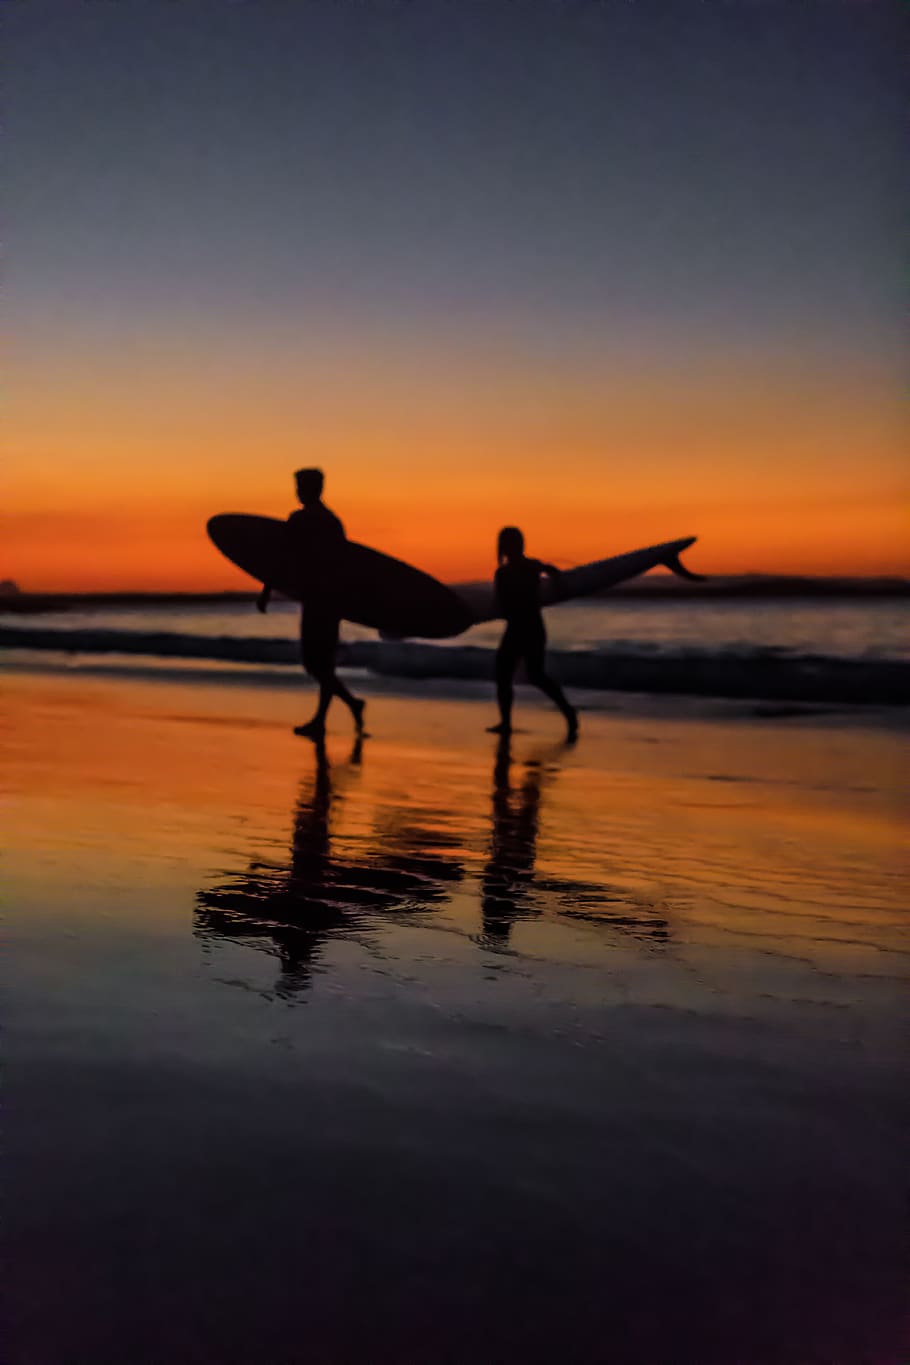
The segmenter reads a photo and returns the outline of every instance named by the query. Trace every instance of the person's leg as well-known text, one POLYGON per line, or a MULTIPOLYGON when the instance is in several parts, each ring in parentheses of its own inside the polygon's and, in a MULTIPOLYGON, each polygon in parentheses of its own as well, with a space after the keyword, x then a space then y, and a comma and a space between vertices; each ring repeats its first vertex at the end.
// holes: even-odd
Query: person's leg
POLYGON ((525 656, 528 681, 544 693, 558 708, 566 720, 569 740, 573 740, 578 734, 578 719, 576 710, 568 701, 558 683, 545 672, 545 658, 546 635, 542 629, 529 640, 525 656))
POLYGON ((326 658, 330 660, 331 692, 329 698, 336 696, 347 706, 355 722, 358 731, 363 732, 365 702, 352 694, 344 682, 337 676, 336 663, 340 629, 340 619, 336 613, 325 619, 322 643, 326 658))
POLYGON ((578 718, 576 709, 568 701, 559 684, 543 671, 532 673, 528 671, 528 680, 542 691, 559 709, 566 721, 568 729, 568 737, 573 740, 578 734, 578 718))
POLYGON ((497 700, 501 718, 499 724, 488 728, 491 733, 508 734, 511 730, 511 717, 513 702, 513 677, 518 658, 515 648, 514 638, 507 626, 496 655, 496 682, 497 700))
POLYGON ((335 690, 334 664, 326 664, 316 676, 319 686, 319 697, 317 711, 314 720, 324 728, 326 718, 335 690))
POLYGON ((365 701, 353 695, 342 680, 336 674, 334 681, 334 693, 347 706, 351 713, 358 731, 362 732, 364 728, 365 701))
POLYGON ((301 651, 304 670, 317 682, 319 689, 319 698, 316 712, 309 722, 295 728, 295 734, 318 738, 324 734, 326 718, 336 685, 334 662, 338 631, 338 620, 305 605, 301 615, 301 651))
POLYGON ((319 684, 319 700, 316 713, 306 725, 297 728, 295 732, 310 736, 318 736, 324 733, 327 715, 333 696, 338 696, 350 710, 358 732, 362 732, 364 727, 365 702, 353 695, 342 680, 338 678, 335 669, 340 624, 339 617, 330 611, 304 612, 303 645, 304 666, 319 684))
POLYGON ((312 666, 307 670, 318 684, 319 688, 319 698, 316 712, 310 721, 294 728, 294 734, 317 739, 323 739, 325 732, 325 721, 334 690, 334 680, 331 672, 322 672, 320 676, 312 666))

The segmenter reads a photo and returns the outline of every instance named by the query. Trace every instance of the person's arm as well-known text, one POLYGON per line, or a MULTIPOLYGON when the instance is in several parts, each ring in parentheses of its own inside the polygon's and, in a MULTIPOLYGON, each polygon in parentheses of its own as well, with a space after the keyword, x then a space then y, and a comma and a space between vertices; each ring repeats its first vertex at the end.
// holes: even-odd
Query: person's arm
POLYGON ((546 595, 546 600, 550 602, 557 601, 562 597, 562 574, 557 566, 546 563, 540 563, 540 573, 546 577, 549 585, 546 595))
POLYGON ((495 570, 493 583, 494 601, 499 614, 505 616, 507 613, 502 591, 502 567, 495 570))

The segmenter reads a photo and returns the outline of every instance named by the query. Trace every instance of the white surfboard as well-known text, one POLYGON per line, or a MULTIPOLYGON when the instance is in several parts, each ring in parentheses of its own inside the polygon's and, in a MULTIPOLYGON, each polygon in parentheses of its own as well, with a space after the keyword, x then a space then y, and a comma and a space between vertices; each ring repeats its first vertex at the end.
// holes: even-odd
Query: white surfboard
MULTIPOLYGON (((706 577, 688 570, 680 561, 680 554, 696 541, 693 536, 593 562, 562 571, 557 582, 544 578, 541 584, 541 601, 544 606, 557 604, 593 594, 640 575, 655 567, 665 567, 682 578, 699 581, 706 577)), ((475 624, 497 619, 501 616, 495 597, 493 583, 451 584, 452 589, 466 603, 475 624)))

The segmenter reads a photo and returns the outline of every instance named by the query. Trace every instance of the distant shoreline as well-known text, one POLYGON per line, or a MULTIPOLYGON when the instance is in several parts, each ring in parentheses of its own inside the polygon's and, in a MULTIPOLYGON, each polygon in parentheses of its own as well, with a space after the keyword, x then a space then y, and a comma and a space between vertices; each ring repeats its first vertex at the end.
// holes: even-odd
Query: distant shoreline
MULTIPOLYGON (((910 580, 898 578, 818 578, 787 576, 748 575, 736 577, 716 577, 696 586, 668 576, 649 577, 616 587, 594 597, 644 601, 672 599, 706 600, 731 599, 898 599, 910 597, 910 580)), ((14 592, 0 594, 0 613, 31 614, 77 610, 89 607, 161 607, 184 606, 209 607, 251 605, 255 602, 256 592, 236 591, 199 593, 149 592, 57 593, 14 592)))

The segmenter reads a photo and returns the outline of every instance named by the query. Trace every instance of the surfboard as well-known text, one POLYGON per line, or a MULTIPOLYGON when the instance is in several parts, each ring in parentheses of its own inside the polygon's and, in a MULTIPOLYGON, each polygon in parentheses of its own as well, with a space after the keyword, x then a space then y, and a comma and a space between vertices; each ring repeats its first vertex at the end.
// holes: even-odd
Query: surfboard
MULTIPOLYGON (((492 582, 463 583, 449 586, 409 564, 355 542, 344 541, 329 573, 342 618, 379 631, 384 637, 442 639, 459 635, 473 625, 501 618, 492 582)), ((219 514, 207 523, 209 537, 225 557, 260 583, 268 583, 285 597, 303 601, 315 585, 307 584, 301 571, 296 573, 287 553, 286 521, 247 514, 219 514)), ((609 588, 661 566, 686 579, 700 581, 705 577, 684 567, 679 556, 697 540, 692 536, 584 564, 562 572, 557 583, 545 577, 541 584, 541 601, 544 606, 575 600, 609 588)))
MULTIPOLYGON (((326 570, 340 614, 344 619, 397 637, 446 638, 459 635, 473 623, 470 608, 461 596, 428 574, 404 562, 356 542, 344 541, 326 570)), ((287 523, 278 519, 244 514, 220 514, 209 519, 206 529, 213 543, 229 561, 261 583, 269 583, 281 595, 303 602, 310 591, 318 594, 320 587, 307 582, 302 570, 297 571, 287 552, 287 523)))
MULTIPOLYGON (((553 605, 591 595, 638 576, 655 567, 666 567, 679 577, 694 581, 702 581, 705 576, 690 571, 680 560, 681 553, 695 543, 697 538, 692 536, 581 565, 561 572, 558 582, 545 577, 541 583, 541 601, 544 606, 553 605)), ((474 625, 501 618, 492 582, 452 585, 470 612, 474 625)))

